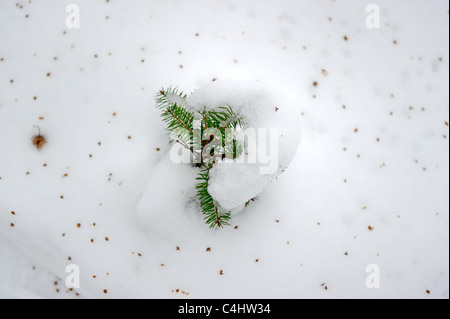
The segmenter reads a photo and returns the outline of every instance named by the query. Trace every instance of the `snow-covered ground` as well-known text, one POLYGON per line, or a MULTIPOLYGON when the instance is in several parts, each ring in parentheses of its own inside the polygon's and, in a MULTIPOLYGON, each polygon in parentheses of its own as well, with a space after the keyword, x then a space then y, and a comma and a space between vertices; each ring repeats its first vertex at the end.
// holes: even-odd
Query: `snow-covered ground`
MULTIPOLYGON (((0 297, 87 298, 98 297, 207 298, 449 298, 449 30, 448 1, 278 0, 191 0, 187 1, 99 0, 0 0, 0 297), (137 210, 143 197, 152 199, 147 190, 151 181, 162 176, 168 167, 161 164, 168 149, 166 133, 158 110, 154 108, 154 94, 163 86, 176 86, 188 93, 207 83, 229 78, 255 79, 281 89, 297 103, 302 115, 302 143, 289 169, 265 190, 260 200, 232 219, 232 226, 222 230, 209 230, 199 217, 180 207, 155 231, 139 221, 137 210), (70 290, 65 287, 67 265, 79 265, 81 277, 81 289, 70 290), (366 27, 366 6, 376 3, 380 9, 380 29, 366 27), (73 3, 80 7, 80 29, 68 29, 66 6, 73 3), (380 289, 368 289, 366 266, 375 264, 380 270, 380 289), (40 150, 32 143, 39 130, 47 142, 40 150)), ((189 183, 170 174, 162 188, 173 184, 173 190, 154 200, 171 206, 189 183)))

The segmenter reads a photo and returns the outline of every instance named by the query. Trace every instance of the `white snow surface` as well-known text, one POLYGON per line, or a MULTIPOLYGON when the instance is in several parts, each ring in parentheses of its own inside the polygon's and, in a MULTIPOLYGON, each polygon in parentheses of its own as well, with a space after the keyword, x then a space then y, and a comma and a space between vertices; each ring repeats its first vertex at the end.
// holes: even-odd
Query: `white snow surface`
POLYGON ((449 298, 449 94, 449 2, 441 0, 379 1, 381 24, 379 29, 366 28, 366 6, 374 1, 356 0, 256 0, 132 1, 50 0, 46 1, 4 0, 0 2, 0 298, 99 298, 449 298), (232 79, 257 80, 271 87, 281 87, 294 102, 302 117, 302 140, 297 154, 287 169, 264 190, 260 199, 232 219, 232 226, 222 230, 209 230, 190 198, 196 172, 168 161, 167 135, 158 110, 154 108, 154 95, 161 87, 176 86, 188 93, 209 83, 232 79), (80 266, 82 287, 71 292, 64 285, 67 264, 80 266), (66 28, 66 5, 73 3, 80 5, 81 28, 66 28), (366 266, 374 264, 380 268, 380 289, 366 288, 366 266), (39 152, 31 143, 39 128, 47 142, 39 152), (162 209, 147 215, 147 207, 162 209))

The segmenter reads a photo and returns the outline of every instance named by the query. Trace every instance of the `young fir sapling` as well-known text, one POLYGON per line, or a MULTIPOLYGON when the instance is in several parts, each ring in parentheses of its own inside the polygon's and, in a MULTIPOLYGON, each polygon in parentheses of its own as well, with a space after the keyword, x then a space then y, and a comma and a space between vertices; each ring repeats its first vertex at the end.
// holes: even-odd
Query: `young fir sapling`
MULTIPOLYGON (((236 159, 243 153, 243 147, 233 136, 230 129, 238 129, 242 123, 238 115, 234 113, 231 107, 224 106, 213 110, 194 111, 187 103, 187 95, 175 88, 161 89, 156 96, 156 107, 161 110, 163 120, 172 136, 172 141, 178 143, 191 152, 194 158, 193 162, 200 170, 196 179, 198 182, 196 186, 197 196, 206 223, 212 228, 230 225, 231 213, 225 210, 216 203, 208 191, 209 173, 215 163, 220 159, 236 159)), ((252 198, 244 205, 246 207, 258 198, 252 198)))

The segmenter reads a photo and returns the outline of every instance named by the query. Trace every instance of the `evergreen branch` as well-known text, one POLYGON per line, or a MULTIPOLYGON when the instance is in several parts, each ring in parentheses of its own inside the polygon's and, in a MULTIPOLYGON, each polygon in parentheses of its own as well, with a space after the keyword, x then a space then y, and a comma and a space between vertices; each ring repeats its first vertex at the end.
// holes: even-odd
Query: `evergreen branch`
POLYGON ((203 111, 203 116, 205 120, 209 127, 222 128, 236 128, 242 124, 240 120, 230 107, 219 107, 218 110, 203 111))
POLYGON ((241 155, 243 151, 242 148, 233 137, 226 129, 236 129, 241 126, 241 121, 238 116, 238 115, 234 113, 231 107, 220 107, 216 110, 204 111, 202 114, 204 121, 205 128, 209 127, 211 128, 215 128, 220 132, 223 144, 221 148, 216 146, 215 152, 221 153, 221 155, 216 155, 212 157, 220 158, 220 157, 224 158, 235 159, 241 155))
POLYGON ((176 88, 169 87, 167 90, 161 89, 156 96, 156 103, 157 101, 156 107, 160 109, 166 109, 173 106, 173 105, 177 105, 184 108, 188 105, 186 101, 187 95, 182 92, 178 92, 178 89, 176 88))
POLYGON ((179 122, 182 126, 192 134, 193 134, 193 131, 184 123, 170 110, 170 107, 169 109, 168 107, 167 112, 171 114, 175 120, 179 122))
POLYGON ((162 115, 163 121, 167 126, 168 130, 172 132, 187 145, 192 145, 193 127, 194 114, 186 109, 187 102, 186 101, 187 96, 182 93, 178 93, 177 89, 168 88, 166 91, 160 90, 156 97, 156 107, 162 110, 162 115))
POLYGON ((197 178, 196 178, 199 182, 196 187, 197 191, 197 195, 200 201, 200 205, 203 213, 205 215, 204 219, 211 228, 218 227, 220 228, 226 225, 229 225, 229 221, 231 217, 229 212, 221 214, 219 211, 219 207, 215 205, 214 201, 208 191, 209 177, 209 172, 210 168, 201 170, 197 178))
MULTIPOLYGON (((212 158, 230 158, 234 159, 240 156, 243 151, 242 147, 227 129, 231 128, 236 129, 242 125, 240 118, 233 111, 231 107, 220 107, 216 110, 202 111, 198 113, 202 118, 200 130, 200 141, 194 131, 194 112, 190 110, 186 101, 187 97, 183 92, 178 92, 177 88, 173 88, 169 87, 167 90, 161 89, 156 96, 156 107, 162 111, 162 118, 169 131, 176 136, 175 141, 192 152, 200 162, 198 166, 202 168, 197 178, 199 182, 196 186, 197 194, 205 221, 211 228, 228 226, 231 218, 231 212, 223 212, 222 208, 216 204, 214 200, 208 191, 209 179, 209 172, 215 162, 215 159, 210 163, 204 161, 203 155, 205 147, 215 140, 208 136, 205 141, 203 135, 207 129, 215 129, 210 134, 216 136, 220 134, 222 138, 222 145, 212 144, 211 151, 207 154, 212 158)), ((245 204, 246 207, 257 198, 254 198, 245 204)))

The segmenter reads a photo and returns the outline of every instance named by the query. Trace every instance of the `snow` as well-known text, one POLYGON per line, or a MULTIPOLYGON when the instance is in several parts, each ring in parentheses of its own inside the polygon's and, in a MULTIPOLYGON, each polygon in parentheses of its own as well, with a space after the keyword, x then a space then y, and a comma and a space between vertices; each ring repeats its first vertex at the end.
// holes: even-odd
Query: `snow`
POLYGON ((47 270, 34 265, 22 252, 20 248, 11 243, 7 243, 5 240, 0 240, 0 299, 9 298, 41 299, 45 296, 49 298, 78 298, 75 291, 67 289, 58 277, 47 270))
POLYGON ((250 0, 134 1, 131 7, 125 0, 95 1, 1 1, 0 13, 0 297, 87 298, 129 297, 158 298, 449 298, 449 151, 448 136, 449 106, 448 1, 376 1, 382 11, 380 29, 367 29, 365 6, 374 2, 357 0, 339 1, 250 0), (287 170, 266 187, 258 200, 232 219, 232 226, 222 230, 209 230, 198 213, 191 190, 195 171, 168 161, 169 147, 159 112, 154 106, 154 95, 161 87, 176 86, 190 94, 215 80, 216 86, 226 79, 257 80, 272 88, 280 88, 301 114, 302 130, 301 145, 287 170), (80 266, 81 287, 71 292, 65 288, 66 268, 70 263, 80 266), (66 28, 66 5, 79 4, 81 17, 79 30, 66 28), (366 288, 367 265, 379 265, 381 286, 378 290, 366 288), (31 141, 40 132, 47 142, 39 151, 31 141), (147 207, 161 208, 150 212, 147 207))

